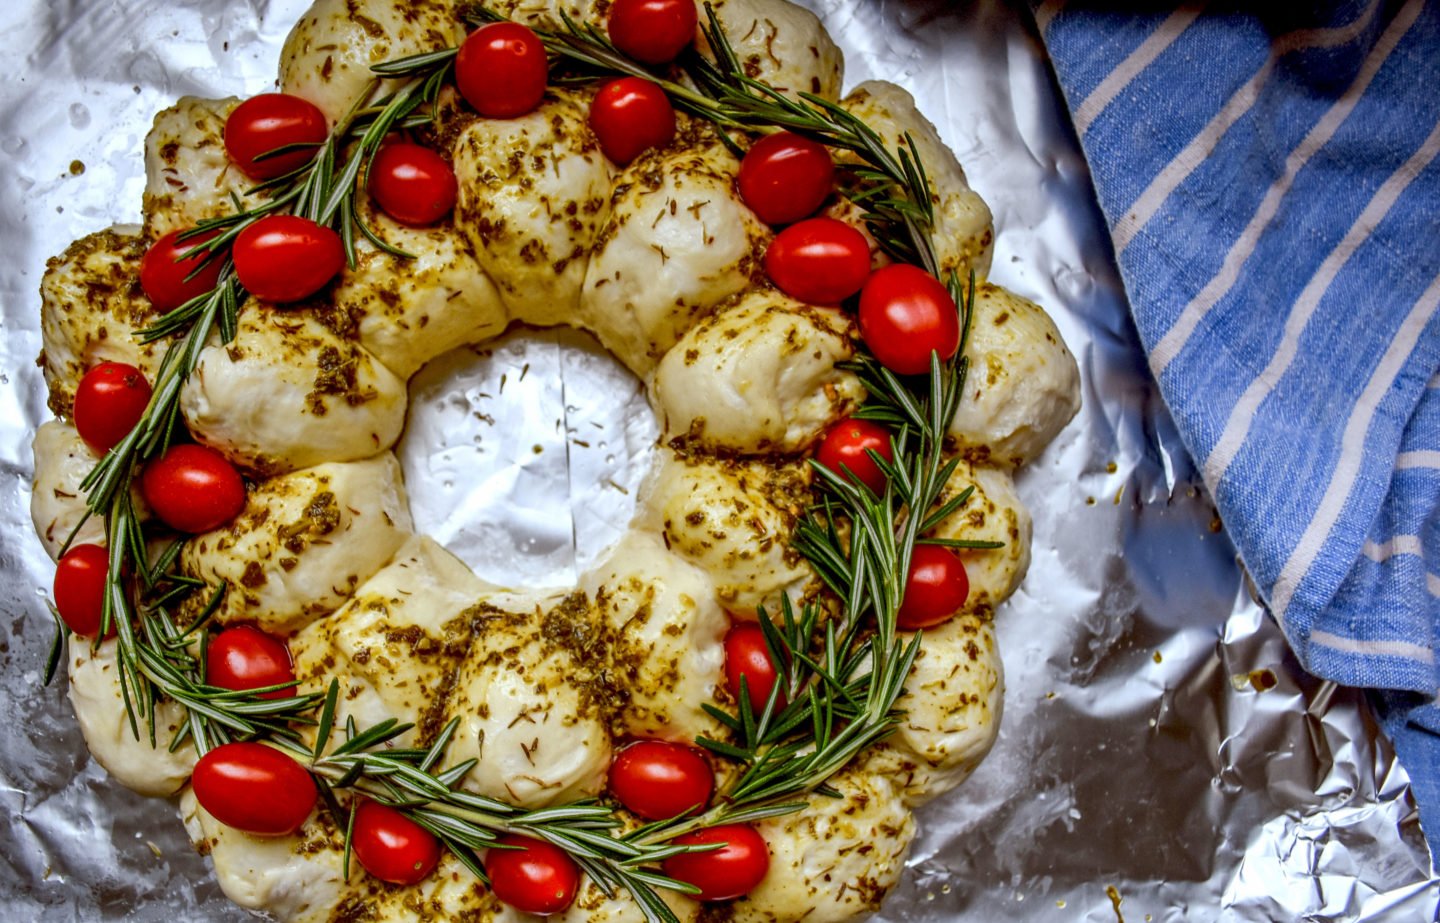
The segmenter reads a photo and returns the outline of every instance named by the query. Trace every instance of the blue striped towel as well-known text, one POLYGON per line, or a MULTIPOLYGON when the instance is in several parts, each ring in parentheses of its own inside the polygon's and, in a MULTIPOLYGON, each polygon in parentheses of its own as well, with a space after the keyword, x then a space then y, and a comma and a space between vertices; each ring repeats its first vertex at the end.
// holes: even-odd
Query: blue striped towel
POLYGON ((1250 573, 1306 669, 1324 678, 1376 690, 1382 718, 1410 775, 1434 858, 1440 859, 1440 356, 1440 0, 1361 1, 1326 4, 1195 4, 1141 14, 1083 0, 1046 0, 1035 13, 1091 169, 1151 369, 1250 573))

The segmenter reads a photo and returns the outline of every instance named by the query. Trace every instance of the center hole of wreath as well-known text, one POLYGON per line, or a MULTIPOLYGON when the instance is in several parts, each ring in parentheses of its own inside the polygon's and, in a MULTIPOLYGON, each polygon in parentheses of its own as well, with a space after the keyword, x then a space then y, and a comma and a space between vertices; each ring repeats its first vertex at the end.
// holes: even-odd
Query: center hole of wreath
POLYGON ((481 346, 461 348, 436 358, 411 379, 406 429, 396 449, 403 470, 415 530, 436 540, 471 567, 480 578, 504 587, 570 587, 629 526, 642 482, 649 471, 659 431, 642 383, 589 335, 576 330, 519 328, 481 346))

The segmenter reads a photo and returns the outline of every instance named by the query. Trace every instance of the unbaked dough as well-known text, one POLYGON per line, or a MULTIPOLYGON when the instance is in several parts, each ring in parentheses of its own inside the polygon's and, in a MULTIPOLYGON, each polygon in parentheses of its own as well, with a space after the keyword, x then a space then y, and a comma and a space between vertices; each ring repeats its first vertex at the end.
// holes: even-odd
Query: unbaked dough
MULTIPOLYGON (((859 380, 836 365, 853 356, 857 333, 848 314, 798 303, 770 287, 759 263, 772 235, 734 192, 739 162, 710 127, 682 115, 676 142, 620 168, 604 158, 585 120, 593 87, 552 88, 537 111, 513 120, 481 120, 445 90, 436 135, 455 164, 461 193, 453 219, 428 229, 401 228, 359 195, 359 212, 384 240, 416 256, 407 262, 360 239, 356 264, 311 302, 283 308, 247 303, 234 343, 210 342, 183 393, 182 412, 193 437, 221 451, 253 479, 245 511, 230 525, 188 541, 181 560, 187 573, 232 587, 216 618, 288 636, 302 692, 342 682, 341 715, 364 727, 389 718, 416 725, 398 743, 422 744, 452 718, 460 719, 447 761, 481 758, 462 785, 528 808, 602 794, 613 747, 630 736, 687 740, 724 731, 700 706, 724 698, 722 639, 733 619, 754 619, 818 592, 817 577, 788 541, 813 492, 804 457, 828 427, 864 401, 859 380), (664 434, 631 531, 571 590, 539 592, 488 585, 428 537, 414 535, 393 447, 404 421, 407 379, 442 352, 491 338, 515 323, 587 328, 646 383, 664 434)), ((841 98, 842 58, 815 16, 783 0, 720 0, 714 5, 747 71, 787 93, 811 92, 858 114, 893 147, 908 132, 932 180, 941 269, 979 278, 967 393, 949 429, 964 458, 946 492, 975 491, 936 534, 1003 541, 1004 548, 964 552, 973 592, 964 612, 926 635, 904 697, 901 727, 831 781, 840 798, 812 797, 808 810, 761 824, 773 857, 769 879, 733 908, 736 920, 838 922, 870 913, 899 879, 916 826, 910 809, 962 782, 995 741, 1004 690, 991 616, 1018 585, 1029 563, 1030 519, 1014 490, 1011 469, 1035 458, 1078 408, 1076 365, 1044 310, 985 281, 994 242, 990 213, 937 133, 900 87, 868 81, 841 98)), ((158 115, 147 142, 144 228, 114 228, 83 239, 50 262, 42 284, 45 373, 55 414, 66 418, 82 372, 103 359, 130 362, 153 376, 160 352, 133 339, 154 314, 135 281, 140 256, 159 235, 223 213, 248 183, 224 159, 223 123, 236 101, 184 98, 158 115)), ((319 812, 294 836, 261 840, 215 823, 185 790, 180 813, 232 900, 289 921, 323 921, 367 906, 378 920, 517 920, 449 856, 424 883, 397 889, 340 870, 341 833, 319 812)), ((464 34, 452 2, 317 0, 285 42, 279 84, 338 120, 369 80, 368 64, 458 43, 464 34)), ((128 736, 115 678, 113 645, 73 640, 70 695, 93 754, 118 780, 149 795, 183 788, 194 753, 154 750, 128 736)), ((66 422, 40 428, 32 516, 52 556, 84 512, 77 485, 95 459, 66 422)), ((560 27, 560 13, 603 27, 605 0, 497 0, 492 7, 536 26, 560 27)), ((626 894, 606 898, 591 882, 560 920, 636 920, 639 911, 626 894)), ((694 900, 666 895, 682 921, 700 915, 694 900)), ((827 213, 861 226, 858 208, 839 199, 827 213)), ((160 735, 179 725, 179 707, 162 702, 160 735)), ((91 523, 79 538, 104 539, 91 523)))

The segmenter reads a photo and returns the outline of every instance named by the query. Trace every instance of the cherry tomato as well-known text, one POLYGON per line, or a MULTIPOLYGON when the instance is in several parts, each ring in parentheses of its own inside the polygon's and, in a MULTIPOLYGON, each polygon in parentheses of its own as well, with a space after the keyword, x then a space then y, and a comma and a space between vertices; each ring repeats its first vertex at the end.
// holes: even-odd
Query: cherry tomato
POLYGON ((917 267, 904 264, 894 264, 873 272, 861 293, 858 316, 862 338, 870 350, 885 367, 898 374, 913 375, 928 373, 932 350, 944 361, 952 357, 958 348, 960 336, 958 309, 948 290, 936 279, 917 267))
POLYGON ((694 41, 697 25, 697 11, 693 0, 615 0, 609 13, 608 32, 611 40, 623 53, 636 60, 649 64, 660 64, 672 61, 694 41))
POLYGON ((353 827, 352 848, 356 857, 369 874, 385 882, 402 885, 413 885, 424 879, 434 870, 441 856, 440 843, 434 835, 398 810, 366 799, 357 808, 353 827))
POLYGON ((651 81, 636 77, 624 77, 605 84, 592 101, 589 116, 589 123, 599 142, 602 151, 612 162, 624 166, 646 149, 667 145, 675 135, 676 125, 674 110, 663 89, 651 81))
POLYGON ((611 791, 626 809, 647 820, 663 820, 689 813, 708 804, 714 788, 714 774, 706 760, 693 748, 683 744, 645 739, 620 750, 610 768, 609 781, 611 791))
POLYGON ((700 891, 694 898, 703 901, 728 900, 746 895, 762 882, 768 871, 770 859, 768 848, 762 836, 750 825, 736 824, 710 827, 676 837, 672 842, 678 845, 703 845, 722 843, 727 844, 715 851, 678 854, 662 861, 662 868, 667 876, 698 887, 700 891))
POLYGON ((245 175, 254 180, 266 180, 287 174, 309 163, 328 136, 327 120, 319 108, 305 99, 284 93, 266 93, 250 98, 235 108, 227 119, 224 131, 224 144, 229 157, 245 175), (283 147, 298 144, 313 146, 270 157, 262 156, 283 147))
MULTIPOLYGON (((738 622, 728 631, 724 641, 726 655, 725 666, 727 688, 735 699, 739 701, 741 677, 744 677, 752 706, 756 713, 761 713, 777 680, 777 672, 772 662, 763 631, 757 623, 738 622)), ((783 708, 786 701, 783 690, 778 698, 776 708, 783 708)))
POLYGON ((849 470, 851 479, 864 484, 877 494, 883 493, 886 483, 886 475, 868 454, 867 450, 873 450, 887 461, 893 461, 890 432, 884 426, 870 421, 846 418, 833 425, 826 433, 816 453, 816 461, 832 471, 844 475, 844 468, 849 470))
POLYGON ((764 256, 765 269, 772 282, 784 293, 800 301, 815 305, 835 305, 860 291, 870 274, 870 251, 865 237, 851 226, 832 218, 819 217, 804 220, 783 229, 770 244, 764 256))
POLYGON ((167 525, 181 532, 198 533, 210 531, 229 522, 245 507, 245 487, 239 473, 220 453, 208 447, 190 444, 172 446, 164 455, 146 465, 141 480, 142 494, 157 516, 167 525))
POLYGON ((943 546, 917 545, 913 549, 910 567, 905 583, 903 599, 897 615, 897 626, 903 630, 916 630, 936 626, 946 621, 958 612, 968 598, 969 584, 963 561, 954 551, 943 546))
POLYGON ((317 798, 317 790, 308 772, 289 756, 273 748, 255 742, 231 742, 212 749, 196 763, 191 780, 192 789, 201 806, 223 824, 256 836, 283 836, 296 832, 309 816, 317 798))
MULTIPOLYGON (((224 629, 211 638, 206 650, 206 679, 209 684, 231 690, 247 690, 295 681, 292 658, 286 643, 251 626, 242 625, 224 629)), ((277 690, 262 694, 261 698, 276 699, 289 697, 295 694, 293 690, 277 690)))
MULTIPOLYGON (((92 544, 79 544, 72 547, 58 560, 53 588, 56 608, 68 628, 76 634, 93 638, 98 632, 101 625, 108 567, 108 553, 105 548, 92 544)), ((113 624, 107 638, 115 634, 113 624)))
POLYGON ((163 236, 148 248, 141 260, 139 273, 142 290, 160 312, 169 312, 198 296, 209 293, 217 284, 224 260, 218 256, 205 263, 205 253, 199 253, 182 260, 184 254, 214 236, 214 231, 181 241, 177 239, 186 230, 178 229, 163 236), (197 269, 201 270, 192 278, 186 278, 197 269))
POLYGON ((463 97, 482 116, 489 118, 513 118, 533 111, 542 102, 548 77, 548 64, 543 43, 531 29, 514 22, 497 22, 483 26, 471 33, 460 47, 455 62, 456 83, 463 97))
POLYGON ((791 223, 812 215, 831 193, 834 185, 834 164, 828 149, 822 144, 791 132, 779 132, 762 138, 751 147, 742 160, 738 175, 738 187, 745 204, 764 222, 774 225, 791 223))
POLYGON ((368 191, 383 211, 400 223, 414 227, 431 225, 445 217, 454 207, 458 192, 457 178, 450 164, 436 152, 414 143, 390 143, 381 148, 370 163, 368 173, 368 191))
POLYGON ((516 835, 507 835, 498 839, 496 844, 515 848, 489 850, 484 865, 491 879, 493 892, 498 899, 524 912, 546 915, 565 910, 573 901, 579 888, 580 868, 563 850, 545 841, 516 835))
POLYGON ((345 253, 340 236, 334 231, 305 218, 293 215, 273 214, 261 218, 240 232, 235 241, 233 255, 236 274, 244 288, 260 300, 275 303, 295 302, 313 295, 327 284, 345 266, 345 253))
POLYGON ((98 454, 104 454, 126 437, 142 417, 151 397, 151 387, 140 370, 131 365, 115 362, 104 362, 91 369, 83 376, 75 394, 73 409, 74 424, 82 439, 98 454))

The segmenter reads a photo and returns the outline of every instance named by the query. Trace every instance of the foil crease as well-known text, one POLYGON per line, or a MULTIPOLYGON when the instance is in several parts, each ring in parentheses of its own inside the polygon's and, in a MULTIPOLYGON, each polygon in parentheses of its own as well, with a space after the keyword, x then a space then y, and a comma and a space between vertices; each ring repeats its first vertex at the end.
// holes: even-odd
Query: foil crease
MULTIPOLYGON (((1257 602, 1146 371, 1083 160, 1027 13, 992 0, 956 7, 945 0, 808 0, 846 53, 847 86, 877 76, 910 88, 994 211, 998 235, 993 279, 1048 307, 1081 365, 1085 404, 1079 417, 1018 481, 1035 519, 1034 564, 1019 593, 996 617, 1008 684, 1003 729, 996 749, 965 786, 925 808, 907 875, 879 920, 1223 920, 1404 921, 1436 919, 1440 898, 1405 775, 1360 694, 1306 676, 1257 602)), ((0 902, 5 920, 246 920, 252 916, 225 901, 203 860, 191 850, 169 802, 139 798, 112 782, 89 758, 59 680, 47 690, 39 684, 52 627, 45 601, 53 570, 29 525, 30 437, 47 415, 39 370, 38 283, 45 260, 82 234, 139 217, 143 139, 153 114, 181 95, 245 95, 271 87, 280 44, 305 2, 26 0, 6 5, 0 63, 0 326, 0 527, 0 663, 0 806, 0 902)), ((655 428, 638 386, 580 334, 530 331, 446 357, 411 383, 427 409, 413 419, 400 453, 411 480, 417 517, 492 582, 567 585, 624 526, 646 469, 655 428)))

